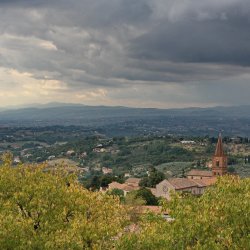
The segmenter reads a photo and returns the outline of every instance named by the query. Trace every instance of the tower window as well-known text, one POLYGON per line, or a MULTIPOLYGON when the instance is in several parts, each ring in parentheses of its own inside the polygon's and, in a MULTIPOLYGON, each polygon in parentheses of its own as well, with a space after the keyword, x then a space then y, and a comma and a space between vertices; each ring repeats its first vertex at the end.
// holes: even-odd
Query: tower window
POLYGON ((216 166, 219 167, 220 166, 220 162, 218 161, 216 161, 216 166))

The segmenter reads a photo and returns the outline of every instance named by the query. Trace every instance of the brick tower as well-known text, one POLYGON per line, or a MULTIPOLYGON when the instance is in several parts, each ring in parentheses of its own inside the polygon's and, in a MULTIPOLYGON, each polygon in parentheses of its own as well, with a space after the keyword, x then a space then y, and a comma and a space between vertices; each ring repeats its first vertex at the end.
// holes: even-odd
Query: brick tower
POLYGON ((214 176, 221 176, 227 174, 227 157, 224 152, 223 148, 222 137, 220 133, 219 136, 217 144, 215 153, 212 160, 212 171, 214 176))

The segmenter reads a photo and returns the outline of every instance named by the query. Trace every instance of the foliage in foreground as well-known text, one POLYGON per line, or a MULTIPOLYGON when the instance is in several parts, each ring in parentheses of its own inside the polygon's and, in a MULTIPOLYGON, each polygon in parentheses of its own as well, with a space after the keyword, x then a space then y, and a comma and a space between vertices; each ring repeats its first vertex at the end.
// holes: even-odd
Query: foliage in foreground
POLYGON ((131 191, 125 196, 124 195, 124 191, 120 189, 112 189, 112 190, 107 192, 108 194, 118 196, 122 204, 134 206, 147 205, 151 205, 156 206, 158 205, 158 201, 159 199, 155 197, 149 189, 145 188, 140 188, 139 190, 135 190, 131 191))
POLYGON ((4 166, 0 166, 0 248, 5 249, 117 249, 132 249, 145 250, 169 249, 173 250, 186 249, 249 249, 250 235, 250 179, 240 179, 236 177, 222 177, 216 185, 199 198, 187 195, 182 196, 175 194, 171 202, 163 204, 163 210, 169 210, 174 221, 168 222, 159 216, 155 216, 147 214, 141 220, 135 232, 126 231, 127 226, 139 222, 131 217, 124 205, 120 204, 119 197, 89 191, 85 189, 78 183, 76 178, 63 172, 46 172, 44 166, 28 166, 10 167, 11 163, 6 157, 4 166))
POLYGON ((126 212, 117 199, 112 196, 91 192, 79 185, 75 177, 71 176, 62 172, 58 173, 46 172, 43 166, 36 167, 32 166, 20 166, 13 169, 7 162, 4 166, 0 166, 0 249, 109 249, 113 246, 115 237, 124 230, 127 222, 126 212))
POLYGON ((165 179, 165 177, 164 173, 161 172, 156 169, 157 168, 151 167, 149 171, 149 175, 141 179, 140 184, 141 187, 154 187, 159 183, 165 179))
POLYGON ((250 179, 240 179, 236 177, 228 176, 220 179, 215 187, 211 188, 202 196, 198 198, 187 194, 184 197, 177 194, 173 195, 172 201, 163 205, 164 209, 169 211, 174 221, 170 222, 166 222, 162 219, 155 217, 147 218, 141 223, 139 232, 125 235, 118 244, 118 249, 135 249, 139 250, 152 249, 170 249, 168 250, 191 249, 246 249, 250 249, 250 179))

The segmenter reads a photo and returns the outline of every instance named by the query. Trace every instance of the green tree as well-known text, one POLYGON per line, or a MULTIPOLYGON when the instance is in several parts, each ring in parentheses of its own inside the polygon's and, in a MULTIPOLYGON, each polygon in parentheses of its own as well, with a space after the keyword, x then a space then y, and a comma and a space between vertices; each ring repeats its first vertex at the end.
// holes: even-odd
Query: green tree
POLYGON ((91 179, 88 185, 87 184, 87 188, 91 189, 92 191, 99 190, 99 189, 101 185, 101 183, 100 176, 94 175, 91 179))
POLYGON ((114 240, 116 236, 123 232, 124 228, 127 224, 128 217, 125 207, 121 206, 118 198, 116 197, 86 190, 78 183, 77 178, 63 171, 48 171, 45 166, 19 166, 15 168, 11 167, 7 161, 0 168, 0 241, 1 249, 107 249, 111 249, 114 244, 114 240))
POLYGON ((234 167, 233 166, 229 166, 228 168, 228 172, 231 173, 235 173, 236 171, 234 167))
POLYGON ((116 179, 115 176, 114 176, 110 174, 106 174, 108 175, 104 175, 100 177, 100 186, 103 187, 108 187, 108 183, 109 184, 116 179))
POLYGON ((157 168, 151 167, 149 171, 149 172, 148 176, 145 177, 141 180, 139 185, 142 187, 154 187, 163 180, 165 179, 165 177, 164 173, 161 172, 156 169, 157 168))
POLYGON ((124 191, 120 189, 114 188, 116 189, 112 189, 112 190, 108 192, 109 195, 118 196, 120 200, 120 201, 124 202, 124 191))
POLYGON ((137 193, 136 191, 132 191, 128 193, 125 197, 124 203, 129 206, 136 207, 143 205, 147 204, 146 203, 146 202, 142 197, 138 196, 137 197, 137 193))
POLYGON ((136 191, 135 190, 136 194, 135 196, 136 198, 140 198, 144 200, 145 200, 147 206, 148 205, 158 205, 158 200, 152 193, 148 188, 142 188, 140 189, 136 191))
POLYGON ((250 178, 243 179, 233 176, 226 176, 219 179, 216 185, 210 188, 200 197, 195 197, 191 195, 180 196, 178 193, 173 194, 171 202, 163 203, 163 210, 169 211, 170 215, 174 221, 169 222, 160 217, 154 216, 148 216, 140 223, 140 231, 137 233, 129 233, 123 236, 117 244, 117 249, 133 249, 142 250, 146 249, 150 250, 159 249, 165 250, 192 249, 216 249, 220 250, 229 249, 249 249, 250 235, 250 201, 249 197, 250 191, 250 178))

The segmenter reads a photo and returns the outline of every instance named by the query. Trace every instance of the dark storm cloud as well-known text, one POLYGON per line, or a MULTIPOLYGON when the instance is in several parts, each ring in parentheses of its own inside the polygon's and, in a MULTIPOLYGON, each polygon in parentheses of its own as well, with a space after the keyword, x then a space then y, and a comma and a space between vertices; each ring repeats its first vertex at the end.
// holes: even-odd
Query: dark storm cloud
POLYGON ((37 0, 0 0, 0 8, 1 6, 4 7, 14 7, 21 6, 25 7, 32 6, 37 6, 35 7, 41 6, 41 5, 49 2, 49 0, 43 0, 45 1, 37 0))
MULTIPOLYGON (((197 20, 191 17, 180 21, 172 22, 166 20, 149 32, 135 39, 130 46, 130 53, 131 57, 144 59, 165 60, 180 62, 207 63, 216 63, 242 65, 250 65, 250 22, 249 13, 241 13, 241 11, 236 9, 229 9, 226 13, 224 17, 218 17, 214 19, 202 20, 197 20)), ((250 11, 250 2, 245 7, 250 11)))
MULTIPOLYGON (((0 29, 6 34, 14 35, 15 37, 7 37, 6 40, 2 39, 2 44, 9 50, 16 53, 16 58, 19 62, 10 62, 21 70, 43 71, 59 72, 60 80, 64 80, 74 86, 83 82, 103 86, 107 81, 107 85, 115 83, 111 78, 116 74, 116 70, 122 70, 123 66, 121 62, 125 60, 123 49, 123 45, 132 32, 137 32, 137 28, 133 25, 139 25, 144 24, 149 17, 152 10, 148 5, 148 1, 142 0, 135 1, 127 0, 111 0, 93 3, 93 1, 74 1, 72 4, 66 1, 62 1, 57 5, 52 1, 48 7, 44 6, 38 9, 31 4, 28 8, 20 8, 21 4, 17 9, 13 8, 7 12, 3 13, 2 17, 5 22, 0 23, 0 29), (36 45, 31 43, 34 37, 40 39, 52 42, 56 46, 57 50, 51 51, 46 51, 36 45), (75 73, 75 70, 82 70, 82 72, 75 73), (20 23, 13 20, 20 20, 20 23)), ((0 63, 5 64, 2 57, 0 63)))
MULTIPOLYGON (((216 85, 226 86, 224 79, 235 77, 241 79, 241 85, 244 90, 248 89, 248 77, 241 77, 249 72, 250 60, 250 2, 246 0, 143 0, 76 0, 72 1, 64 0, 59 1, 51 0, 22 0, 6 1, 0 0, 0 67, 14 69, 20 72, 30 72, 35 79, 48 79, 61 81, 67 84, 67 92, 82 90, 86 88, 120 88, 125 89, 135 85, 145 86, 147 89, 152 88, 152 99, 157 99, 157 94, 153 91, 156 85, 172 86, 173 82, 179 86, 196 86, 201 94, 200 100, 205 95, 202 89, 210 89, 216 81, 216 85)), ((192 94, 187 98, 189 102, 192 94)))

